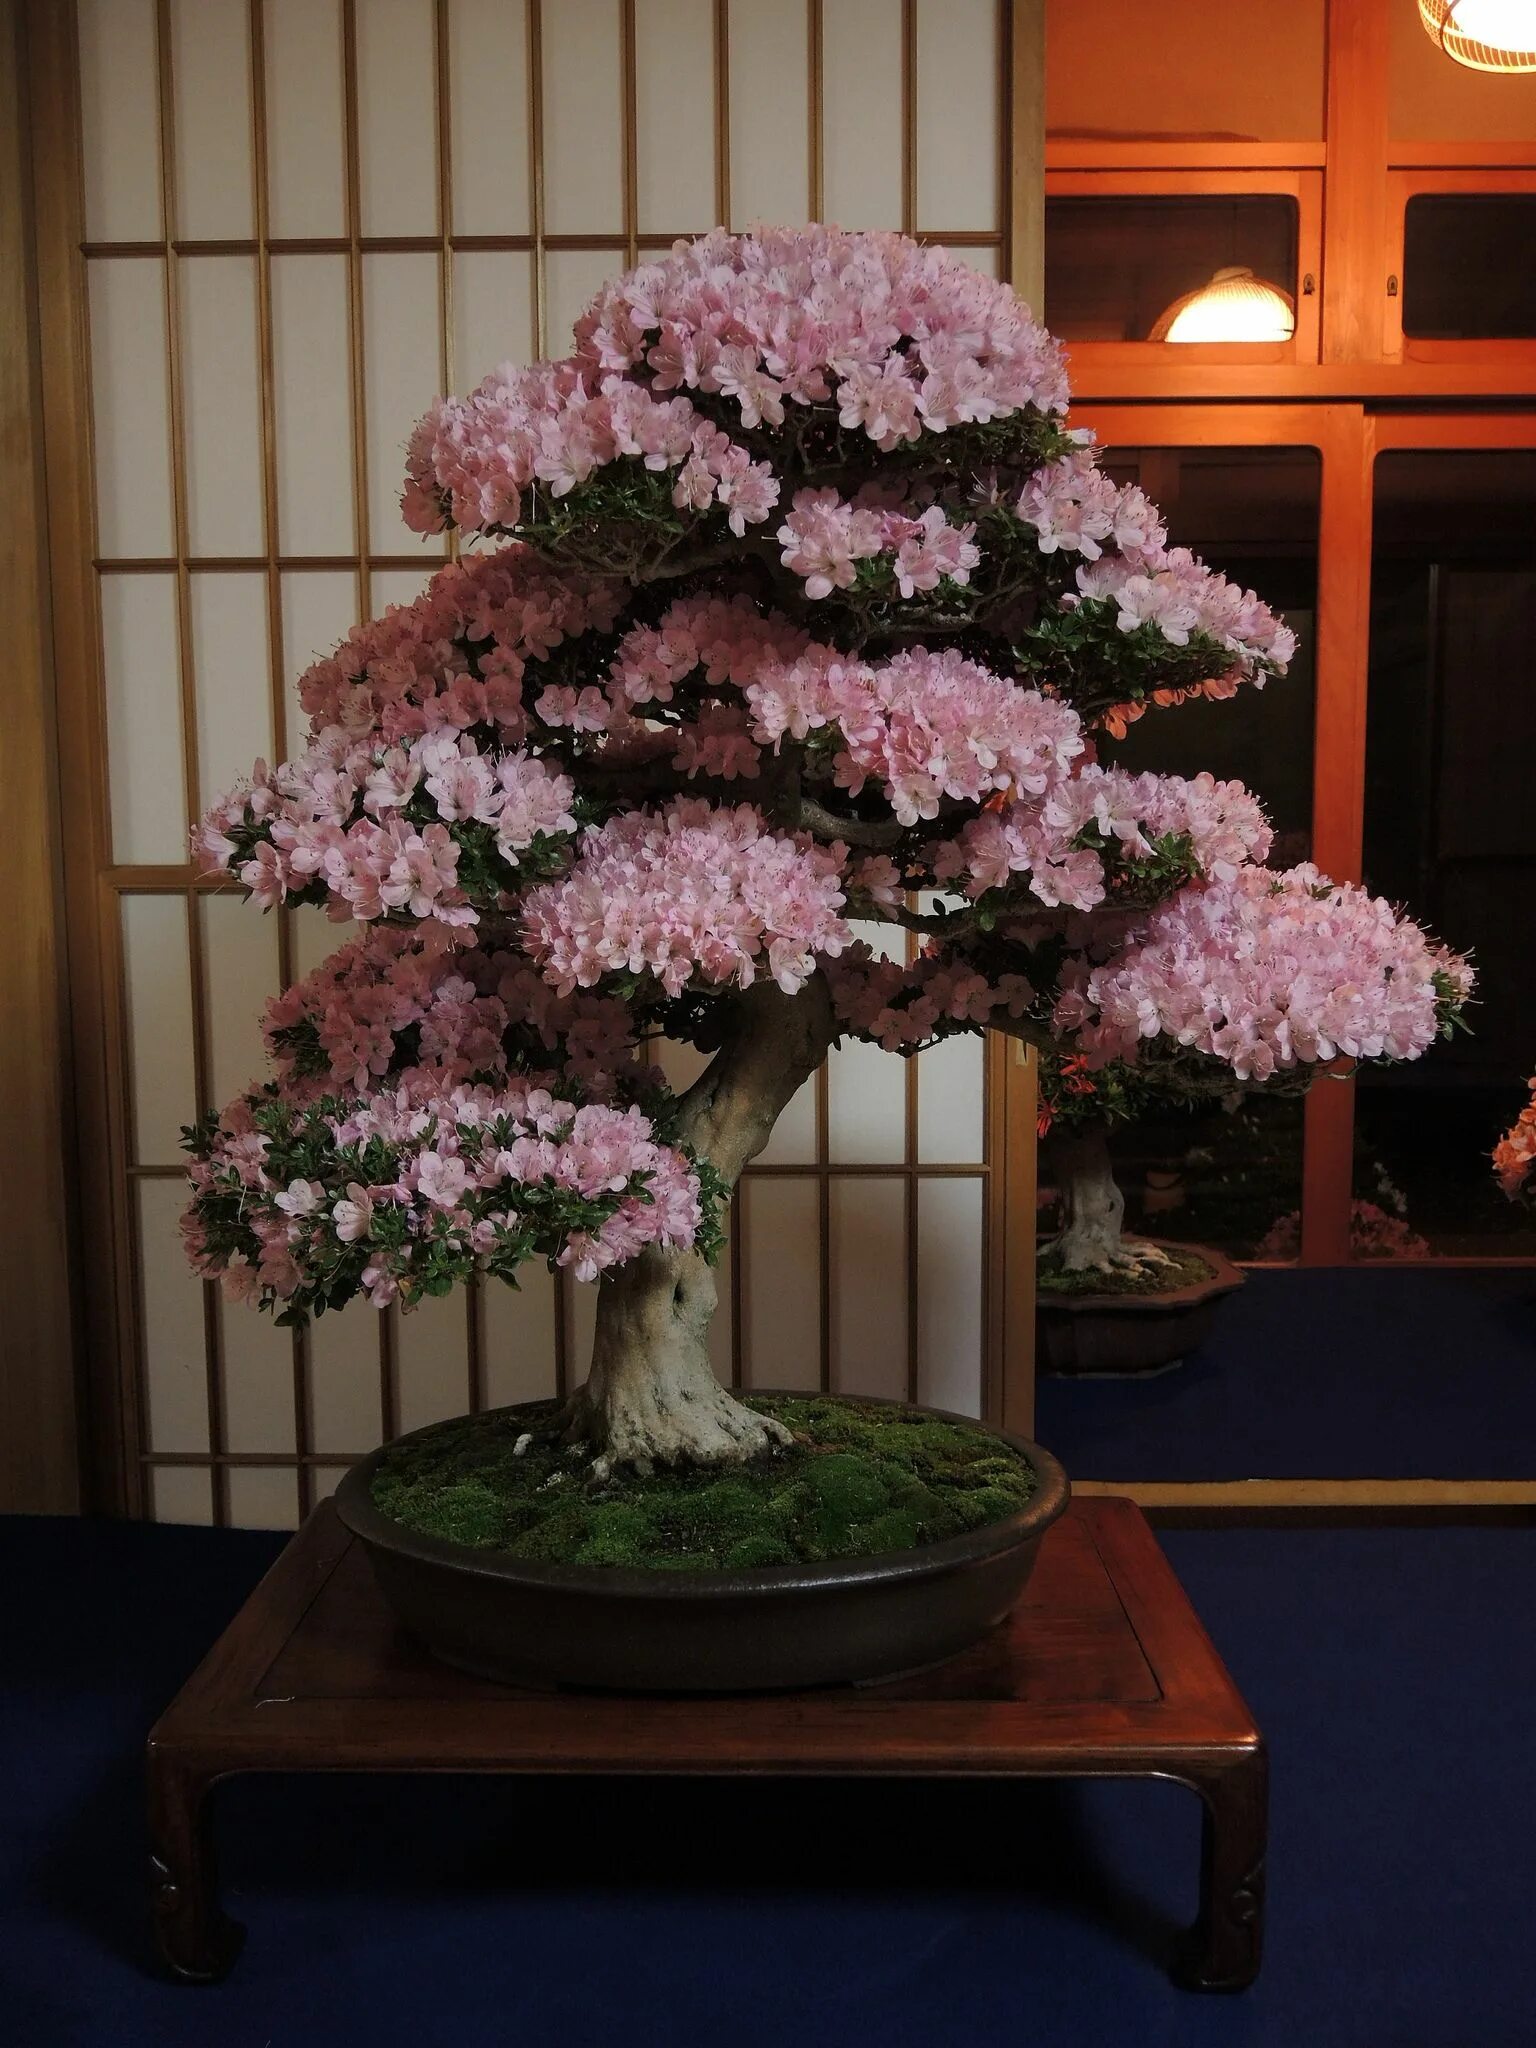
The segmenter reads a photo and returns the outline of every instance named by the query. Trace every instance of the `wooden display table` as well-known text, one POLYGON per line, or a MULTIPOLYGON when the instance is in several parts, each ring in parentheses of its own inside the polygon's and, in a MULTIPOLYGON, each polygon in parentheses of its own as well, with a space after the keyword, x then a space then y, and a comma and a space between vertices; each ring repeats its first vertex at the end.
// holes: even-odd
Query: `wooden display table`
POLYGON ((1204 1807, 1200 1907, 1176 1974, 1193 1989, 1241 1989, 1254 1979, 1260 1956, 1267 1785, 1263 1740, 1137 1507, 1124 1498, 1079 1499, 1046 1535, 1037 1568, 1016 1615, 968 1652, 928 1671, 889 1681, 789 1694, 663 1697, 515 1691, 435 1664, 400 1631, 377 1593, 365 1555, 325 1502, 310 1516, 149 1736, 148 1771, 157 1936, 166 1962, 184 1980, 211 1982, 231 1967, 243 1933, 219 1908, 205 1796, 222 1777, 264 1771, 966 1775, 1044 1777, 1159 1776, 1197 1791, 1204 1807))

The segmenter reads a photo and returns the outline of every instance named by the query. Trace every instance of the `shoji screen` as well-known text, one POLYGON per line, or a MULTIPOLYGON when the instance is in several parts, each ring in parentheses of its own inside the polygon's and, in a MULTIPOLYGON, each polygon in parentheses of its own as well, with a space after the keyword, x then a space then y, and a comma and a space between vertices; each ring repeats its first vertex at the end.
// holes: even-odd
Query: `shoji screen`
MULTIPOLYGON (((259 755, 281 757, 299 734, 292 679, 358 618, 417 593, 442 552, 406 533, 395 503, 408 428, 437 391, 466 388, 501 358, 560 352, 575 314, 602 278, 683 232, 764 218, 904 226, 965 247, 989 269, 1005 265, 1006 9, 995 0, 166 0, 78 0, 78 47, 105 801, 111 841, 86 899, 101 906, 101 1032, 115 1103, 113 1229, 121 1270, 131 1499, 162 1518, 289 1524, 379 1437, 463 1409, 552 1391, 581 1376, 594 1296, 537 1272, 525 1286, 384 1317, 360 1305, 295 1339, 189 1279, 178 1244, 178 1126, 223 1100, 259 1066, 259 1005, 338 940, 317 912, 270 916, 198 884, 185 858, 188 822, 259 755)), ((906 1393, 976 1410, 997 1345, 999 1057, 965 1043, 909 1064, 860 1048, 841 1051, 790 1111, 738 1204, 722 1290, 718 1367, 742 1382, 906 1393)))

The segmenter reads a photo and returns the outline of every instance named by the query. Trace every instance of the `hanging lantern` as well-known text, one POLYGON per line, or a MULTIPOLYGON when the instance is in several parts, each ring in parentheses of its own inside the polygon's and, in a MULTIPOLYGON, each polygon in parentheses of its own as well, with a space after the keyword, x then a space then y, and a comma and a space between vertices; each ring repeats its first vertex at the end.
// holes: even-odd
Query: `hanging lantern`
POLYGON ((1295 333, 1295 304, 1288 294, 1258 277, 1247 266, 1231 266, 1218 269, 1208 284, 1178 299, 1166 309, 1151 330, 1150 340, 1180 343, 1268 343, 1289 341, 1295 333))
POLYGON ((1428 35, 1448 57, 1468 68, 1491 72, 1528 72, 1536 69, 1536 0, 1419 0, 1419 14, 1428 35))

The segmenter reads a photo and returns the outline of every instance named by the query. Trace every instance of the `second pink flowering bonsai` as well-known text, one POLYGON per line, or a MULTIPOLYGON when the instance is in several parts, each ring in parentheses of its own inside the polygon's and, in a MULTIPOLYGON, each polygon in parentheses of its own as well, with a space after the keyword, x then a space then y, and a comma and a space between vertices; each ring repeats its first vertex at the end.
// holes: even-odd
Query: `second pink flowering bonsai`
POLYGON ((1006 287, 901 236, 820 229, 707 235, 607 286, 579 321, 568 360, 495 372, 467 399, 436 404, 411 440, 404 508, 413 526, 474 544, 416 602, 361 627, 302 678, 305 749, 220 802, 199 829, 200 854, 264 905, 318 903, 363 931, 267 1011, 273 1075, 195 1131, 187 1243, 197 1269, 289 1321, 364 1295, 381 1308, 544 1259, 599 1287, 593 1359, 567 1423, 598 1471, 753 1458, 784 1437, 782 1425, 717 1384, 706 1350, 722 1204, 784 1107, 841 1035, 908 1056, 956 1032, 1002 1031, 1089 1063, 1262 1082, 1335 1060, 1416 1057, 1465 998, 1466 966, 1383 905, 1308 868, 1270 873, 1262 812, 1239 784, 1128 774, 1095 763, 1094 728, 1199 694, 1223 697, 1285 671, 1293 638, 1262 604, 1169 543, 1153 505, 1102 475, 1090 437, 1068 429, 1061 351, 1006 287), (673 1094, 645 1050, 659 1032, 710 1056, 698 1081, 673 1094), (897 958, 876 957, 853 922, 891 927, 897 958))

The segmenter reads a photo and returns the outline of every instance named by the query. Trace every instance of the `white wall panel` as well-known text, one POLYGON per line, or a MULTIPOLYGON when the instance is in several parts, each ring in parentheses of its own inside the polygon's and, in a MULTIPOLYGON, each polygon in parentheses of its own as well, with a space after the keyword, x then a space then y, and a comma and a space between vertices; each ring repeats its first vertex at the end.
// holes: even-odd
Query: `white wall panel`
POLYGON ((532 314, 533 255, 527 251, 459 250, 453 258, 453 345, 450 388, 461 395, 475 387, 504 360, 526 365, 537 357, 532 314))
POLYGON ((293 1332, 274 1323, 271 1315, 249 1304, 220 1301, 225 1447, 237 1452, 292 1453, 295 1447, 293 1332))
POLYGON ((637 207, 639 232, 698 232, 715 225, 715 173, 713 0, 636 0, 637 207))
POLYGON ((453 231, 459 234, 510 235, 530 232, 527 19, 526 0, 449 0, 449 56, 451 124, 456 156, 453 186, 453 231))
POLYGON ((178 236, 194 240, 248 238, 254 234, 249 0, 171 0, 176 157, 176 208, 178 236))
POLYGON ((162 235, 157 45, 154 0, 78 0, 85 233, 89 240, 156 240, 162 235))
POLYGON ((87 265, 98 551, 103 558, 167 557, 174 551, 165 308, 164 260, 153 258, 98 258, 87 265))
POLYGON ((317 905, 295 906, 290 912, 292 939, 292 968, 294 980, 300 980, 330 957, 333 953, 359 935, 362 927, 350 919, 332 922, 324 908, 317 905))
POLYGON ((809 141, 808 36, 806 0, 785 0, 783 5, 765 5, 762 0, 731 0, 728 14, 731 224, 739 229, 757 221, 797 226, 809 220, 809 141))
POLYGON ((592 1354, 598 1292, 597 1284, 576 1281, 568 1272, 564 1276, 567 1384, 572 1388, 584 1382, 592 1354))
POLYGON ((845 228, 898 227, 902 220, 901 75, 901 8, 886 0, 836 0, 823 8, 823 116, 824 218, 845 228))
POLYGON ((264 0, 264 30, 267 67, 268 164, 270 233, 282 239, 345 234, 342 38, 339 0, 264 0))
POLYGON ((530 1260, 520 1268, 517 1288, 495 1279, 484 1279, 479 1290, 480 1340, 487 1405, 494 1407, 551 1397, 556 1393, 555 1322, 555 1278, 542 1262, 530 1260))
POLYGON ((545 222, 546 232, 592 234, 619 230, 622 225, 622 99, 618 0, 560 0, 559 6, 542 9, 545 222))
POLYGON ((197 718, 199 779, 204 808, 250 774, 258 757, 272 764, 279 751, 272 729, 266 578, 248 571, 196 571, 189 580, 197 718))
POLYGON ((814 1076, 801 1086, 779 1117, 768 1142, 759 1158, 761 1164, 779 1165, 815 1163, 817 1147, 816 1118, 817 1082, 814 1076))
POLYGON ((357 1298, 339 1312, 329 1312, 311 1323, 308 1334, 311 1444, 318 1451, 354 1456, 375 1448, 382 1436, 380 1353, 380 1313, 365 1298, 357 1298))
POLYGON ((118 863, 178 864, 188 858, 181 736, 181 711, 174 580, 169 574, 122 573, 99 578, 105 681, 113 855, 118 863))
POLYGON ((980 1179, 938 1177, 919 1181, 917 1197, 917 1331, 918 1399, 927 1404, 971 1415, 980 1414, 982 1393, 984 1256, 983 1189, 980 1179))
POLYGON ((916 149, 918 226, 947 230, 992 230, 1000 226, 998 129, 1000 53, 997 46, 998 0, 917 0, 916 149))
POLYGON ((242 897, 232 893, 203 896, 195 900, 194 911, 201 916, 206 1015, 209 1034, 209 1091, 213 1106, 222 1107, 254 1081, 266 1078, 267 1064, 260 1023, 267 1001, 279 991, 277 913, 261 913, 242 897))
POLYGON ((438 1420, 464 1413, 469 1407, 467 1352, 467 1301, 461 1288, 447 1296, 423 1299, 415 1308, 397 1315, 396 1340, 400 1431, 406 1432, 438 1420))
POLYGON ((287 696, 288 754, 295 755, 304 748, 308 719, 297 697, 297 680, 315 660, 331 654, 357 621, 357 579, 351 571, 285 571, 280 578, 284 673, 287 696))
POLYGON ((830 1161, 840 1164, 898 1164, 905 1159, 905 1111, 907 1062, 877 1046, 848 1040, 832 1051, 828 1063, 828 1144, 830 1161))
POLYGON ((419 570, 411 569, 375 570, 372 575, 372 615, 378 617, 391 606, 403 606, 414 602, 425 589, 438 565, 428 565, 419 570))
POLYGON ((545 260, 545 300, 543 312, 544 343, 543 356, 555 360, 569 355, 573 345, 572 327, 604 282, 624 272, 625 260, 621 250, 559 250, 548 250, 545 260))
POLYGON ((203 256, 179 259, 178 278, 182 340, 182 408, 185 451, 189 552, 195 556, 250 556, 264 552, 264 541, 255 258, 244 256, 203 256))
POLYGON ((157 1452, 197 1452, 209 1449, 209 1426, 203 1285, 188 1268, 178 1224, 187 1199, 185 1184, 179 1179, 143 1179, 137 1185, 141 1307, 144 1338, 144 1378, 148 1404, 148 1448, 157 1452))
POLYGON ((282 1530, 294 1529, 298 1522, 298 1498, 296 1476, 293 1470, 280 1467, 229 1467, 226 1474, 231 1524, 241 1527, 282 1530))
POLYGON ((180 1132, 197 1114, 193 1053, 192 1000, 186 901, 178 894, 126 894, 121 900, 125 1016, 134 1126, 133 1157, 137 1164, 171 1165, 181 1163, 180 1132))
MULTIPOLYGON (((435 53, 432 0, 363 0, 356 10, 359 138, 359 191, 361 232, 366 236, 423 236, 437 233, 437 153, 435 53)), ((465 175, 472 175, 473 153, 466 147, 465 175)))
POLYGON ((375 254, 363 258, 364 360, 370 551, 375 554, 404 552, 443 553, 443 537, 422 538, 405 527, 398 505, 405 474, 405 447, 415 425, 442 388, 439 316, 439 263, 436 254, 375 254))
POLYGON ((838 1392, 905 1398, 907 1382, 907 1338, 905 1181, 897 1178, 860 1178, 837 1176, 830 1185, 831 1355, 832 1386, 838 1392))
POLYGON ((195 1525, 210 1525, 213 1519, 211 1474, 208 1467, 176 1466, 153 1467, 150 1482, 151 1511, 154 1520, 161 1523, 195 1525))
POLYGON ((757 1179, 745 1190, 743 1342, 746 1384, 756 1387, 813 1390, 820 1385, 820 1290, 819 1195, 815 1179, 777 1176, 757 1179))
POLYGON ((341 255, 302 254, 273 257, 271 268, 279 548, 287 556, 347 554, 355 547, 347 264, 341 255))
POLYGON ((984 1103, 985 1041, 975 1035, 961 1035, 943 1041, 923 1052, 917 1059, 918 1099, 917 1157, 920 1164, 980 1162, 984 1156, 984 1103))

